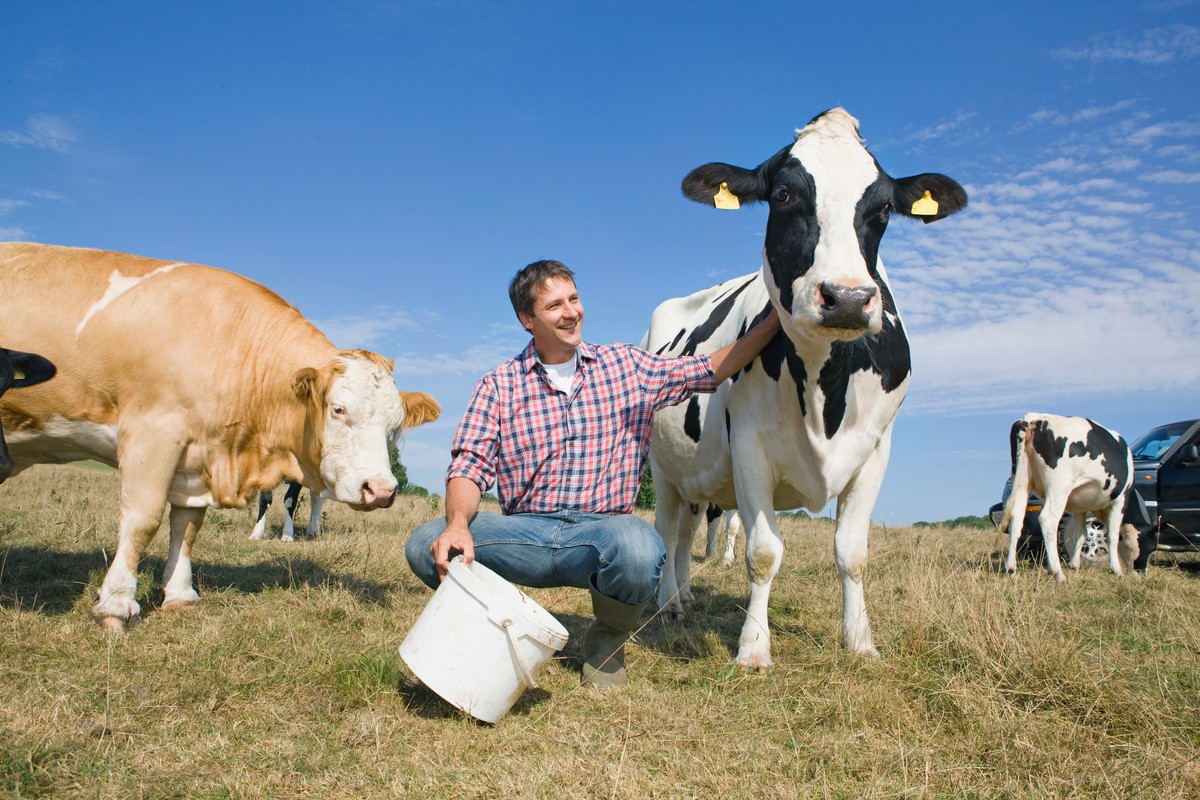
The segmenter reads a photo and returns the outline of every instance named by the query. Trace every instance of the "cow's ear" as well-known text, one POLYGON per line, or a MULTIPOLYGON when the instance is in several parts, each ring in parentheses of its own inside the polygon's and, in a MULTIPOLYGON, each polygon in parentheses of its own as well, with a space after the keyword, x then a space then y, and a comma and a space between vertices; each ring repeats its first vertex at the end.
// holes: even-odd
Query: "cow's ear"
POLYGON ((681 189, 684 195, 695 202, 711 206, 736 208, 737 205, 721 205, 718 200, 718 194, 724 198, 731 194, 739 204, 759 202, 765 199, 764 183, 759 170, 749 170, 723 163, 708 163, 693 170, 684 178, 681 189))
POLYGON ((320 383, 320 372, 312 367, 306 367, 297 371, 293 377, 292 388, 297 397, 303 401, 311 403, 323 397, 323 392, 319 391, 320 383))
POLYGON ((920 219, 927 223, 939 220, 961 210, 967 206, 967 195, 962 186, 952 179, 944 175, 933 173, 924 173, 918 175, 893 180, 894 190, 894 210, 901 214, 920 219))
POLYGON ((431 396, 422 392, 410 392, 400 391, 399 394, 404 408, 405 416, 402 427, 406 429, 415 427, 438 419, 441 413, 440 404, 431 396))
POLYGON ((34 354, 17 351, 7 350, 7 355, 13 369, 14 376, 12 386, 17 388, 31 386, 47 381, 54 377, 56 373, 56 368, 54 364, 44 357, 34 354))

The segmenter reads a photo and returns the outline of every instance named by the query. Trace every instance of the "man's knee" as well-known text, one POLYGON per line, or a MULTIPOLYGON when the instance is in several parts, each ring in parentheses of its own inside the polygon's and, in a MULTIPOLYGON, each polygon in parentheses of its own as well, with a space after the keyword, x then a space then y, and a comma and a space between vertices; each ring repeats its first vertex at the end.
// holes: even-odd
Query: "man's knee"
POLYGON ((607 559, 620 562, 622 571, 630 582, 656 587, 665 559, 665 548, 661 538, 653 526, 639 517, 632 515, 614 516, 610 529, 610 547, 605 555, 607 559))
POLYGON ((445 528, 447 521, 443 518, 438 518, 421 525, 410 534, 405 544, 405 554, 411 570, 423 582, 432 588, 436 589, 440 582, 437 573, 433 556, 430 549, 434 540, 438 537, 445 528))

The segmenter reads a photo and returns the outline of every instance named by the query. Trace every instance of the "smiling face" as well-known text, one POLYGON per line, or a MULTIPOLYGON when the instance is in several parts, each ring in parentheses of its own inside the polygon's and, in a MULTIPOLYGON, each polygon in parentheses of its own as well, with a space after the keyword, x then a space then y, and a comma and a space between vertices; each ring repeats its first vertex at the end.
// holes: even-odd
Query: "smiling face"
POLYGON ((561 364, 570 360, 582 339, 582 326, 584 311, 574 281, 562 278, 550 278, 536 291, 532 314, 518 311, 519 322, 533 335, 535 349, 544 364, 561 364))

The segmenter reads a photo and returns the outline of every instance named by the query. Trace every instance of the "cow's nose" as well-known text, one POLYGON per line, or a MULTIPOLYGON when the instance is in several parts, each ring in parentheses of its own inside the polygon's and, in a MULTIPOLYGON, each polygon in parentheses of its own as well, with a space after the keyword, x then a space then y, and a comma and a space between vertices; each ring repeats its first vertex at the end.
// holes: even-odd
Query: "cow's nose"
POLYGON ((878 292, 875 286, 849 286, 826 282, 820 284, 820 299, 821 323, 827 327, 848 328, 855 329, 868 327, 870 319, 870 308, 878 292))
POLYGON ((363 482, 361 489, 362 505, 373 508, 388 508, 393 504, 396 494, 396 485, 382 480, 370 479, 363 482))

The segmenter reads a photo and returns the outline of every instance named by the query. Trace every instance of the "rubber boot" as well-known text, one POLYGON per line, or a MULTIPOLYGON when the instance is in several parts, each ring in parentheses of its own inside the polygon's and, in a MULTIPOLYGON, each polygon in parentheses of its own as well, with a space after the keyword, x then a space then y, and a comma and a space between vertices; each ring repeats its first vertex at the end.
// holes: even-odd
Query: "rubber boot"
POLYGON ((582 683, 603 689, 621 686, 626 682, 625 657, 624 646, 638 622, 647 604, 631 605, 621 603, 600 593, 594 588, 590 588, 594 614, 596 618, 586 633, 585 641, 586 659, 582 669, 582 683))

